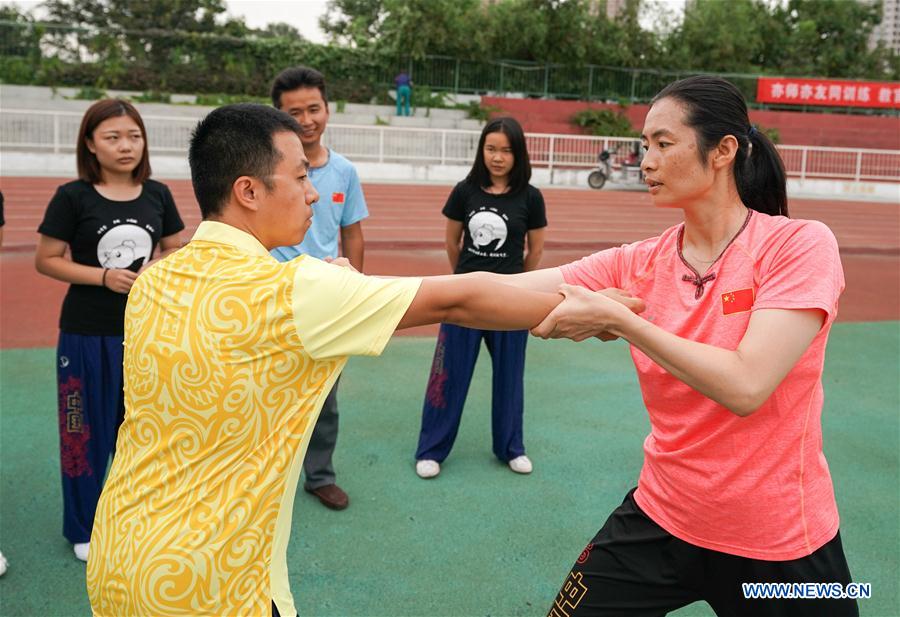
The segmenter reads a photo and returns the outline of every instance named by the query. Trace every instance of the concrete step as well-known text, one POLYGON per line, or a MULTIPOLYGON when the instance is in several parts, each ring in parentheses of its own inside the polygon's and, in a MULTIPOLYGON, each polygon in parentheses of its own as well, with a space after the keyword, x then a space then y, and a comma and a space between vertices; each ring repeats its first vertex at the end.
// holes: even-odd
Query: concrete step
MULTIPOLYGON (((41 87, 9 85, 5 84, 0 87, 0 109, 23 109, 39 111, 59 111, 83 113, 96 101, 72 99, 80 89, 67 87, 54 89, 41 87)), ((215 107, 183 104, 167 104, 134 102, 135 107, 145 116, 171 116, 201 119, 215 107)), ((108 90, 107 94, 111 97, 133 98, 141 94, 137 92, 119 91, 108 90)))
MULTIPOLYGON (((458 109, 430 108, 418 107, 413 103, 410 117, 425 118, 442 118, 460 120, 467 118, 467 111, 458 109)), ((356 114, 377 115, 380 117, 385 118, 396 115, 396 107, 385 105, 370 105, 354 103, 347 103, 342 105, 342 113, 351 114, 356 114)), ((337 112, 337 104, 332 101, 331 106, 332 113, 337 112)))
POLYGON ((379 117, 386 122, 387 118, 373 114, 357 113, 335 113, 332 111, 329 118, 329 122, 333 124, 364 125, 376 125, 379 117))
MULTIPOLYGON (((387 105, 374 105, 355 103, 344 103, 345 111, 349 113, 396 113, 396 108, 395 104, 387 105)), ((448 106, 452 106, 456 104, 468 104, 473 101, 481 103, 481 95, 463 94, 455 94, 449 93, 445 96, 444 100, 448 106)), ((449 107, 447 108, 432 108, 430 113, 434 114, 445 115, 457 117, 465 117, 466 111, 449 107)), ((411 109, 412 115, 425 115, 427 111, 426 107, 418 106, 415 96, 411 102, 411 109)), ((391 98, 395 100, 395 92, 391 89, 388 93, 391 98)))
POLYGON ((406 128, 420 128, 461 130, 481 130, 482 124, 478 121, 465 118, 431 117, 383 115, 375 115, 356 113, 334 113, 330 115, 330 123, 337 124, 372 126, 386 124, 393 127, 406 128))
MULTIPOLYGON (((348 104, 342 106, 342 112, 338 114, 336 104, 332 101, 330 123, 373 126, 382 122, 392 126, 416 128, 455 129, 480 130, 481 123, 467 118, 465 110, 412 108, 413 114, 408 117, 398 117, 394 106, 380 105, 348 104)), ((0 108, 83 113, 94 101, 73 99, 80 89, 65 87, 55 89, 46 87, 7 85, 0 85, 0 108)), ((200 119, 215 107, 188 104, 196 99, 196 95, 172 95, 173 101, 180 100, 183 104, 134 103, 143 116, 170 116, 200 119)), ((135 98, 142 93, 136 92, 107 90, 107 95, 114 97, 135 98)))

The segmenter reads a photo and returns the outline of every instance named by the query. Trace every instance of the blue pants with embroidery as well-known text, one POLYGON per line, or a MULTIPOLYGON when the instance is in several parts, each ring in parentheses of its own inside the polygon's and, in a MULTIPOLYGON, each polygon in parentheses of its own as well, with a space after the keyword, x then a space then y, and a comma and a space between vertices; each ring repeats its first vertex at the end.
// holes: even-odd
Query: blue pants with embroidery
POLYGON ((123 387, 123 336, 92 336, 60 332, 57 355, 59 424, 63 501, 63 534, 72 543, 89 542, 96 509, 110 457, 114 452, 117 432, 124 416, 123 387))
POLYGON ((449 455, 457 435, 463 409, 482 340, 484 340, 491 356, 493 371, 492 406, 492 424, 493 452, 499 460, 508 461, 525 453, 523 437, 524 388, 523 381, 528 330, 501 332, 473 329, 447 324, 441 324, 423 409, 422 423, 416 455, 417 460, 429 459, 441 462, 449 455))

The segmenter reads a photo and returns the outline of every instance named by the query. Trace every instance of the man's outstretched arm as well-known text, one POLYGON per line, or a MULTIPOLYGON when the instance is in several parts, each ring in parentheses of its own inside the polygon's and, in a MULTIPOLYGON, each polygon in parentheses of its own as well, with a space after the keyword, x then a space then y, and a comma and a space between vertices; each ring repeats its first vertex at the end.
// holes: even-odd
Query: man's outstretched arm
POLYGON ((562 301, 563 296, 557 293, 548 293, 516 288, 488 280, 458 276, 425 277, 414 299, 396 329, 442 322, 473 328, 500 330, 528 329, 535 326, 562 301))

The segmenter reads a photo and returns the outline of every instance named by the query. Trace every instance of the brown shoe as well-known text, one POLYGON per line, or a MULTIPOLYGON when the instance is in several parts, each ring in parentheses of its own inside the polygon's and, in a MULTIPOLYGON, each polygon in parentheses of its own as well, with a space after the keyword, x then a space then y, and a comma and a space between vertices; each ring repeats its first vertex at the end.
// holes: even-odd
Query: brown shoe
POLYGON ((306 492, 316 496, 323 505, 334 510, 342 510, 347 508, 349 504, 349 497, 342 489, 335 484, 330 484, 313 489, 307 488, 303 488, 306 492))

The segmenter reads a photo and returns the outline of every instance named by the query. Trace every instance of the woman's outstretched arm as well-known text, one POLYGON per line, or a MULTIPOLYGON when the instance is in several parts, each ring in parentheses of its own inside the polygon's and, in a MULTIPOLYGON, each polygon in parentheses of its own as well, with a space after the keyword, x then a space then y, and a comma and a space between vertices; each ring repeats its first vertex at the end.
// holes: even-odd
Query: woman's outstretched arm
POLYGON ((543 338, 570 338, 577 342, 606 331, 624 338, 681 381, 740 416, 749 416, 766 401, 807 349, 825 321, 825 312, 819 309, 762 309, 753 312, 746 332, 735 351, 689 340, 670 333, 642 318, 601 293, 592 292, 580 287, 564 285, 560 288, 566 299, 532 333, 543 338))

